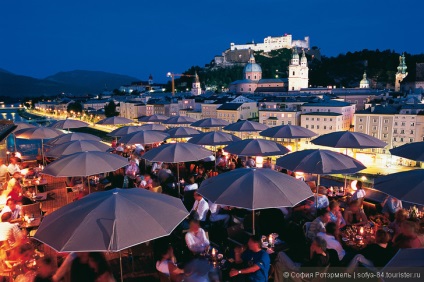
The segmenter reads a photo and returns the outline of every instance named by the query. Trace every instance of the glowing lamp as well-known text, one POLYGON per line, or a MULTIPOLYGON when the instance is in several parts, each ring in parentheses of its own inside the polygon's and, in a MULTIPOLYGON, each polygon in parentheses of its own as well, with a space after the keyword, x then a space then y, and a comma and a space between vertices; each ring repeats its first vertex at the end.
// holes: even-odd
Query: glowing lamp
POLYGON ((257 156, 256 159, 256 167, 261 168, 263 167, 263 157, 261 156, 257 156))
POLYGON ((357 186, 357 180, 355 180, 351 182, 351 189, 355 191, 357 190, 356 184, 357 186))

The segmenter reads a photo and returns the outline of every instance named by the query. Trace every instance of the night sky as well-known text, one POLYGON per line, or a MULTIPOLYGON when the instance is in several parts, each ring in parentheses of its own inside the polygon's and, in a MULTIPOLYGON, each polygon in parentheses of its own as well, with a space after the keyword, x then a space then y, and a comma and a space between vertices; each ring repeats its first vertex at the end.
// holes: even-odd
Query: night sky
POLYGON ((312 46, 319 46, 323 55, 332 56, 343 52, 365 49, 393 49, 399 52, 424 53, 424 33, 422 15, 424 0, 395 1, 391 0, 311 0, 297 1, 275 0, 202 0, 184 1, 166 0, 78 0, 68 1, 48 0, 0 1, 0 67, 12 72, 41 78, 58 72, 79 69, 104 71, 130 75, 145 80, 151 72, 156 81, 165 81, 167 71, 181 72, 193 65, 204 65, 230 46, 230 42, 245 43, 254 40, 259 43, 268 35, 276 36, 291 33, 294 39, 301 39, 305 36, 310 35, 312 46))

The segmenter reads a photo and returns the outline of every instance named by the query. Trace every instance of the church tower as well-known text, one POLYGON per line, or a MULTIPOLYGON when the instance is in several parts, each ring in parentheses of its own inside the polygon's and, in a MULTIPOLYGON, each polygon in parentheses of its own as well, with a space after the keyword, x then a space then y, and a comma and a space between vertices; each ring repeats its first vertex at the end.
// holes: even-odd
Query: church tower
POLYGON ((248 80, 259 81, 261 78, 262 80, 262 70, 259 64, 257 64, 253 54, 253 51, 250 56, 249 62, 248 62, 244 68, 243 73, 244 79, 248 80))
POLYGON ((408 74, 408 72, 406 72, 407 68, 405 61, 405 57, 403 53, 399 58, 399 65, 397 68, 396 78, 395 83, 395 91, 400 91, 401 89, 400 85, 403 80, 408 74))
POLYGON ((367 78, 367 76, 366 72, 364 72, 363 77, 363 78, 360 82, 360 88, 370 88, 370 82, 367 78))
POLYGON ((292 58, 290 62, 289 68, 288 87, 288 91, 295 91, 299 90, 303 88, 308 88, 308 70, 307 59, 304 50, 303 50, 301 59, 299 64, 299 55, 297 52, 296 48, 293 48, 292 58))
POLYGON ((149 76, 148 83, 150 87, 153 83, 153 78, 151 73, 149 76))
POLYGON ((199 78, 197 72, 195 74, 194 82, 193 80, 191 92, 192 95, 197 95, 195 96, 202 94, 201 86, 199 78))

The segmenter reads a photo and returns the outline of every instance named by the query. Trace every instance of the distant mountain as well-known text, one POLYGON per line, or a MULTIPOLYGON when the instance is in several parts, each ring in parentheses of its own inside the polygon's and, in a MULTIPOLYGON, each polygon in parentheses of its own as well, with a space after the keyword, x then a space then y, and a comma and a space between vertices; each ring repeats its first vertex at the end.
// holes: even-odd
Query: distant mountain
POLYGON ((16 97, 29 96, 56 95, 60 93, 85 94, 89 93, 94 94, 101 93, 107 86, 107 89, 112 90, 124 84, 128 84, 139 79, 132 77, 118 74, 96 71, 92 71, 78 70, 66 72, 60 72, 51 76, 41 79, 14 74, 0 68, 0 96, 12 96, 16 97))

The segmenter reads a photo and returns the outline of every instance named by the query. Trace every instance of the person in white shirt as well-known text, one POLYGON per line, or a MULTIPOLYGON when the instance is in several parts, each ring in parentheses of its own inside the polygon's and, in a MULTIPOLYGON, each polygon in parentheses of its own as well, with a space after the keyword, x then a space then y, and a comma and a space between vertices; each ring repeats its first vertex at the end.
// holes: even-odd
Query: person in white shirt
POLYGON ((200 229, 200 224, 198 220, 192 219, 190 223, 189 231, 187 233, 185 237, 186 244, 190 251, 194 253, 201 253, 208 249, 210 244, 205 232, 201 227, 200 229))
POLYGON ((195 183, 195 179, 193 175, 188 179, 188 183, 189 184, 185 185, 184 189, 185 193, 187 191, 191 191, 196 190, 198 189, 198 185, 199 184, 195 183))
POLYGON ((8 168, 4 163, 3 159, 0 158, 0 179, 5 178, 8 173, 8 168))
POLYGON ((152 164, 151 173, 156 174, 158 170, 159 171, 160 170, 162 166, 162 162, 155 162, 152 164))
POLYGON ((194 197, 195 201, 192 208, 191 212, 195 212, 198 216, 197 219, 202 222, 203 222, 206 220, 207 214, 209 210, 209 205, 207 201, 201 196, 203 195, 198 194, 197 191, 194 193, 194 197))
POLYGON ((20 218, 21 206, 16 204, 16 201, 10 198, 6 200, 6 206, 1 210, 0 217, 1 217, 4 213, 9 212, 12 214, 11 219, 12 222, 18 220, 19 216, 20 218))
POLYGON ((8 167, 8 172, 12 175, 16 172, 20 172, 20 168, 18 164, 18 160, 16 158, 12 157, 10 160, 10 163, 8 167))
POLYGON ((365 190, 362 188, 363 184, 361 181, 357 181, 356 186, 357 190, 355 192, 352 196, 351 201, 358 201, 358 202, 361 207, 363 206, 363 202, 365 198, 366 194, 365 190))
POLYGON ((231 217, 230 216, 229 214, 225 214, 221 213, 220 212, 222 208, 221 206, 213 203, 209 203, 210 210, 211 212, 210 221, 213 222, 218 222, 222 221, 223 223, 223 227, 226 228, 227 228, 231 217))
POLYGON ((346 254, 346 252, 343 248, 340 242, 336 239, 337 229, 337 224, 333 222, 332 222, 327 223, 325 230, 326 230, 325 234, 324 232, 317 233, 319 234, 316 235, 324 239, 327 243, 327 247, 328 249, 332 249, 336 251, 338 255, 339 261, 342 261, 346 254))
POLYGON ((160 254, 160 258, 161 259, 156 262, 156 269, 161 273, 162 273, 171 278, 171 282, 172 281, 177 280, 181 280, 177 278, 183 278, 181 277, 174 277, 177 276, 181 276, 184 272, 185 271, 179 268, 178 268, 176 264, 175 263, 175 258, 173 248, 171 245, 164 245, 166 246, 161 246, 160 254))
POLYGON ((9 245, 12 247, 18 246, 19 245, 25 240, 25 236, 16 224, 14 224, 10 223, 10 222, 12 214, 13 213, 7 212, 1 216, 0 231, 0 241, 8 241, 9 245))

